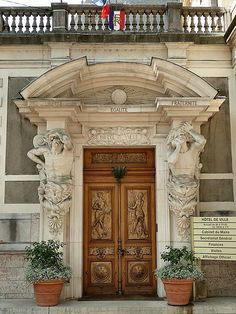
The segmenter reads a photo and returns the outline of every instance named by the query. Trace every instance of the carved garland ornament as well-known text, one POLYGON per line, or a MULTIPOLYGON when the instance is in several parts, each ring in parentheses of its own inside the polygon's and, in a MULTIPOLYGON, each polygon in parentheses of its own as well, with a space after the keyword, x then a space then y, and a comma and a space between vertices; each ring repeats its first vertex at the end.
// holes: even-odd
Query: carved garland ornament
POLYGON ((142 259, 144 255, 151 255, 151 247, 127 247, 125 250, 125 254, 128 255, 135 255, 135 258, 138 259, 142 259))
POLYGON ((98 248, 94 247, 96 248, 90 248, 89 251, 89 255, 91 256, 95 256, 99 259, 103 259, 108 255, 114 255, 114 248, 98 248))

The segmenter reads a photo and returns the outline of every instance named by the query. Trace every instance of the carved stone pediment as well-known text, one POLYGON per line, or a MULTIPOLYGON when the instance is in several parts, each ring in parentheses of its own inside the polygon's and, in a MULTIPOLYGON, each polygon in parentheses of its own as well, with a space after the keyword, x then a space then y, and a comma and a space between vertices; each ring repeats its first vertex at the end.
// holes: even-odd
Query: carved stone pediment
MULTIPOLYGON (((98 121, 93 116, 91 120, 89 115, 105 113, 99 116, 100 123, 116 121, 122 122, 125 114, 129 112, 129 115, 138 113, 141 121, 156 121, 153 123, 171 123, 175 118, 200 123, 205 122, 218 110, 223 100, 216 99, 217 92, 212 86, 195 74, 184 68, 165 60, 153 58, 151 64, 141 64, 129 62, 111 62, 89 65, 85 57, 67 63, 45 73, 34 81, 21 92, 23 99, 15 101, 21 113, 33 123, 39 125, 53 119, 66 120, 66 124, 85 124, 91 121, 98 121)), ((122 140, 120 144, 125 144, 127 140, 122 140)), ((143 137, 140 143, 146 142, 143 137)), ((137 121, 136 115, 132 121, 137 121)), ((134 142, 140 142, 140 139, 134 142)))

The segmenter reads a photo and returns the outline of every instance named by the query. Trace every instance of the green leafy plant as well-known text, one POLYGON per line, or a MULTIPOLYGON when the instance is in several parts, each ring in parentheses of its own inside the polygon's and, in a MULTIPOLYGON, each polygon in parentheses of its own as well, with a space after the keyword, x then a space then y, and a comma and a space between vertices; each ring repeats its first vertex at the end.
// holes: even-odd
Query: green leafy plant
POLYGON ((127 171, 127 170, 126 166, 114 166, 116 167, 112 167, 112 173, 117 181, 119 184, 121 180, 125 175, 127 171))
POLYGON ((175 248, 167 246, 165 251, 161 253, 161 257, 167 264, 160 268, 154 271, 155 276, 161 279, 192 279, 196 280, 199 279, 203 279, 204 275, 200 268, 196 265, 196 261, 194 256, 193 251, 187 249, 187 247, 179 248, 175 248))
POLYGON ((65 281, 69 280, 72 272, 70 266, 64 265, 63 258, 63 254, 61 248, 65 245, 55 240, 47 240, 49 241, 34 242, 31 246, 27 246, 25 250, 26 250, 26 257, 27 263, 25 271, 26 280, 33 283, 46 280, 55 279, 61 279, 65 281))

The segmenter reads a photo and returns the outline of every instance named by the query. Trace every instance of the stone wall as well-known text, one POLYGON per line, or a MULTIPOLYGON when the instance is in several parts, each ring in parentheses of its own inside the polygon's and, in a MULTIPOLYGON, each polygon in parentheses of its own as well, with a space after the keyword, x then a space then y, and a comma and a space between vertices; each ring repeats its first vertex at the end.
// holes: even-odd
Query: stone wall
MULTIPOLYGON (((236 261, 222 261, 202 260, 201 263, 202 268, 205 273, 206 279, 205 281, 206 285, 207 295, 208 297, 223 296, 236 296, 236 261)), ((218 211, 216 212, 205 212, 201 214, 201 216, 212 217, 220 217, 218 216, 227 217, 231 217, 236 216, 236 211, 218 211)))
POLYGON ((33 162, 32 162, 26 157, 27 153, 32 147, 32 142, 33 138, 37 133, 37 128, 19 114, 19 111, 15 104, 14 105, 13 99, 17 98, 21 98, 20 91, 33 80, 33 78, 27 77, 10 77, 8 83, 8 99, 7 122, 7 132, 6 163, 6 167, 5 171, 7 175, 37 174, 36 168, 33 162))
POLYGON ((25 263, 24 254, 19 252, 19 253, 13 252, 15 253, 5 252, 5 253, 0 251, 0 283, 1 281, 0 288, 0 298, 32 298, 33 294, 32 285, 26 282, 24 278, 24 265, 25 263))
POLYGON ((26 282, 24 276, 24 270, 25 260, 23 251, 26 245, 29 245, 30 242, 38 241, 39 229, 39 214, 1 214, 0 217, 0 289, 0 298, 32 298, 32 286, 26 282))
POLYGON ((225 297, 236 296, 236 262, 222 261, 211 261, 205 260, 201 262, 202 268, 205 272, 206 276, 207 294, 207 297, 225 297))
MULTIPOLYGON (((215 173, 232 173, 231 137, 230 132, 230 120, 229 103, 228 78, 207 78, 207 80, 213 87, 219 91, 219 96, 223 96, 226 97, 225 101, 220 108, 220 110, 203 125, 201 127, 201 132, 207 140, 203 153, 201 155, 201 162, 203 165, 201 172, 210 174, 215 173)), ((214 202, 218 201, 222 202, 229 201, 234 201, 233 188, 233 179, 207 179, 205 180, 201 180, 200 185, 200 196, 199 194, 200 201, 207 202, 214 202)))

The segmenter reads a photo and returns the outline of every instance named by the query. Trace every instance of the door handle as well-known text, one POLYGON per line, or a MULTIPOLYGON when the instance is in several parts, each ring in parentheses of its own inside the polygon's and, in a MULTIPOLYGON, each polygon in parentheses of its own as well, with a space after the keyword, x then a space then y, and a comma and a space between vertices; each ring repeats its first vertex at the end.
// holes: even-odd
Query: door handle
POLYGON ((119 256, 124 256, 126 251, 124 250, 126 249, 119 248, 118 247, 117 252, 119 256))

